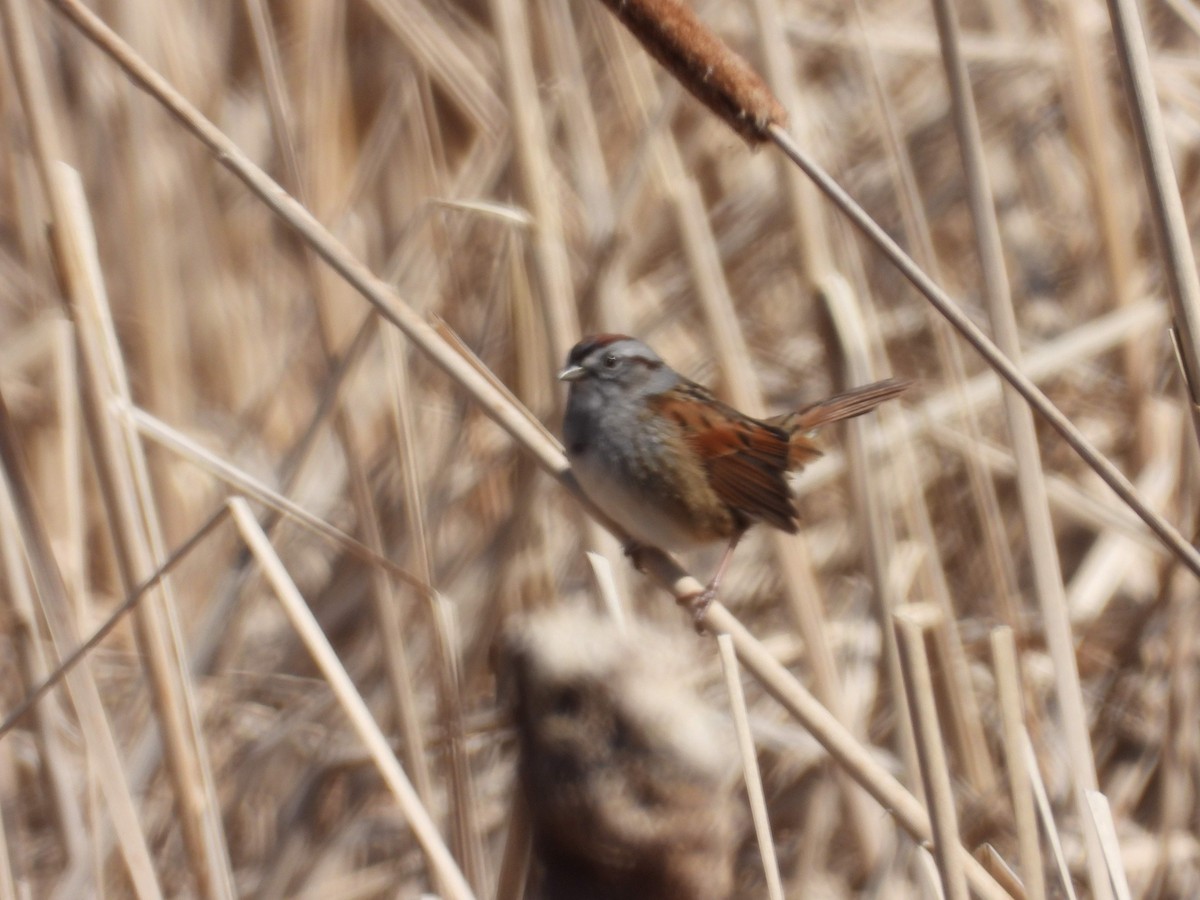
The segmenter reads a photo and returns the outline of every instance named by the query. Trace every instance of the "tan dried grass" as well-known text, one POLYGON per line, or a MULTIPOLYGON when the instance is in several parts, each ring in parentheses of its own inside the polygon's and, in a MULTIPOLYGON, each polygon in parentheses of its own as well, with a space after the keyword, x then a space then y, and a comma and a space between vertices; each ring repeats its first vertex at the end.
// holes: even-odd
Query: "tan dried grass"
MULTIPOLYGON (((921 815, 870 757, 881 754, 920 797, 883 602, 935 601, 954 627, 929 653, 948 759, 938 802, 956 801, 963 846, 992 846, 1013 870, 1031 859, 1028 809, 1015 819, 1003 765, 1033 742, 1024 778, 1046 786, 1055 840, 1083 890, 1086 822, 1071 799, 1072 771, 1013 473, 1031 453, 1012 454, 994 383, 973 354, 947 351, 944 329, 898 275, 767 148, 754 152, 667 79, 599 4, 501 0, 291 4, 128 0, 99 11, 163 75, 368 267, 357 272, 426 341, 434 314, 554 432, 562 398, 551 376, 576 325, 632 331, 739 403, 781 411, 876 369, 921 379, 910 400, 856 437, 827 435, 834 452, 800 480, 806 534, 780 542, 751 538, 727 580, 726 605, 769 647, 805 646, 787 664, 841 720, 812 722, 839 762, 814 764, 809 750, 772 739, 787 714, 817 715, 816 701, 784 682, 746 695, 785 895, 860 896, 869 877, 892 897, 918 896, 936 873, 847 771, 918 833, 921 815), (1015 663, 994 674, 987 632, 1001 621, 1015 629, 1015 663), (1003 777, 983 794, 990 765, 1003 777)), ((4 0, 7 16, 28 12, 40 57, 38 115, 54 123, 61 148, 48 153, 79 170, 115 332, 109 363, 128 372, 129 387, 80 388, 58 296, 74 288, 48 250, 44 227, 55 205, 37 171, 42 153, 7 58, 0 99, 8 139, 0 145, 0 386, 47 543, 31 545, 18 507, 3 509, 5 595, 42 595, 3 616, 3 709, 14 709, 40 678, 233 495, 248 495, 290 582, 299 589, 478 896, 492 895, 512 811, 512 736, 499 718, 487 651, 510 611, 596 600, 585 547, 611 557, 626 610, 686 628, 667 594, 627 566, 568 496, 468 398, 490 392, 486 377, 446 377, 462 358, 448 346, 434 367, 288 230, 46 3, 4 0), (106 487, 114 457, 91 454, 89 417, 111 417, 135 472, 144 451, 150 484, 106 487), (218 462, 150 437, 160 421, 218 462)), ((244 546, 224 524, 173 568, 173 624, 155 637, 118 626, 68 685, 0 740, 0 804, 5 810, 0 896, 108 895, 413 896, 423 889, 462 893, 454 874, 436 874, 244 546), (165 758, 149 708, 151 689, 182 697, 165 758)), ((961 11, 968 69, 1027 371, 1094 443, 1188 535, 1196 531, 1197 452, 1163 322, 1170 310, 1120 90, 1082 90, 1081 71, 1118 75, 1102 8, 1077 0, 1052 8, 997 0, 961 11)), ((1133 896, 1200 895, 1200 673, 1196 583, 1048 429, 1037 429, 1047 508, 1070 606, 1090 751, 1133 896)), ((840 5, 721 1, 697 8, 784 96, 797 139, 973 313, 981 279, 931 8, 905 0, 873 5, 860 28, 840 5)), ((1151 6, 1151 60, 1187 223, 1197 228, 1199 134, 1188 122, 1200 37, 1177 26, 1175 6, 1151 6)), ((561 458, 517 408, 498 398, 501 421, 553 471, 561 458)), ((762 865, 748 833, 739 894, 763 896, 762 865)), ((720 705, 722 677, 715 653, 697 677, 720 705)), ((1114 863, 1110 834, 1091 870, 1114 863)), ((751 673, 778 668, 743 657, 751 673)))

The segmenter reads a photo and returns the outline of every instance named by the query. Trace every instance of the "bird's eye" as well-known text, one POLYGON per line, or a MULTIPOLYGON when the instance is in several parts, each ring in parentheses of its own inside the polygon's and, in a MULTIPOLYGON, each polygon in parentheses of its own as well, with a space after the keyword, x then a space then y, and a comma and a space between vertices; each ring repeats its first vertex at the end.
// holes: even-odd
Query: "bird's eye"
POLYGON ((618 357, 614 354, 610 353, 605 356, 603 360, 603 365, 608 369, 615 369, 618 363, 618 357))

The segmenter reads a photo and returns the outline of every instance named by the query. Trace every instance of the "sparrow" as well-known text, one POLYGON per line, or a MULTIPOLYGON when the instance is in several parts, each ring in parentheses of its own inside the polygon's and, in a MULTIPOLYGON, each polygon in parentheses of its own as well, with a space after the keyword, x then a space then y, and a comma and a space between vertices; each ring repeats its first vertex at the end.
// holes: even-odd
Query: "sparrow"
POLYGON ((698 624, 715 595, 737 544, 748 529, 761 522, 791 534, 798 533, 799 514, 786 477, 823 455, 811 438, 821 426, 861 415, 906 391, 909 381, 889 379, 860 387, 774 418, 754 419, 717 399, 708 389, 673 370, 646 343, 622 334, 600 334, 584 338, 573 347, 558 378, 570 385, 562 432, 566 453, 579 486, 587 497, 630 536, 625 552, 635 560, 643 545, 670 551, 693 549, 725 540, 727 546, 712 580, 689 604, 698 624))

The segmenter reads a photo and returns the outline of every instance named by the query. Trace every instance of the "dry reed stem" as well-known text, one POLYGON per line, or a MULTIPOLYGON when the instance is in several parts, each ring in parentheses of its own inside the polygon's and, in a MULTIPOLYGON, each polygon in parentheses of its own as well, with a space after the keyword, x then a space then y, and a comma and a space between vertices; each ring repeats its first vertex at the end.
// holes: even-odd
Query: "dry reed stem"
POLYGON ((910 604, 896 609, 893 618, 909 709, 913 719, 913 730, 934 841, 933 851, 946 900, 968 900, 969 894, 961 857, 952 850, 959 846, 958 823, 948 765, 938 720, 937 706, 926 647, 926 636, 936 625, 941 616, 939 609, 928 604, 910 604))
MULTIPOLYGON (((769 694, 782 704, 825 748, 839 765, 875 798, 918 843, 933 840, 930 818, 920 802, 874 759, 870 753, 766 651, 722 605, 713 602, 704 622, 711 630, 729 635, 743 664, 760 682, 769 694)), ((953 848, 972 888, 980 897, 998 900, 1010 897, 956 840, 953 848)), ((660 583, 675 579, 678 588, 689 589, 695 582, 671 565, 666 557, 650 557, 651 570, 660 583)))
MULTIPOLYGON (((874 44, 868 35, 862 1, 854 0, 855 23, 862 40, 859 53, 869 77, 874 105, 887 146, 899 209, 915 259, 940 283, 944 281, 925 207, 921 203, 914 163, 885 90, 880 62, 874 44)), ((1010 625, 1015 625, 1018 614, 1015 605, 1017 578, 1012 554, 999 526, 1002 519, 995 484, 974 455, 967 453, 964 458, 976 516, 984 535, 985 550, 995 591, 1005 618, 1010 625)), ((938 316, 930 316, 935 351, 952 389, 960 392, 968 379, 961 346, 953 337, 951 326, 938 316)), ((977 410, 960 394, 958 411, 962 425, 973 439, 981 434, 977 410)), ((908 451, 911 456, 911 445, 904 444, 908 451)))
POLYGON ((574 298, 574 293, 562 227, 558 184, 551 161, 547 131, 537 99, 536 77, 533 70, 526 4, 520 0, 490 0, 490 10, 501 53, 517 160, 525 200, 533 221, 533 255, 540 303, 553 357, 563 360, 580 335, 574 298))
MULTIPOLYGON (((123 587, 127 593, 155 569, 154 560, 163 558, 165 550, 143 447, 129 428, 122 432, 112 414, 113 406, 129 401, 129 388, 111 319, 85 197, 77 173, 62 163, 43 161, 52 170, 47 181, 56 194, 54 230, 60 235, 58 262, 64 289, 77 325, 84 390, 85 419, 123 587)), ((138 645, 145 662, 168 771, 172 779, 182 832, 200 894, 214 899, 234 896, 232 873, 211 771, 175 613, 175 598, 165 577, 152 587, 150 596, 132 609, 138 645)))
MULTIPOLYGON (((49 702, 33 706, 34 719, 33 724, 39 779, 50 800, 50 818, 66 862, 65 868, 77 867, 87 857, 82 815, 73 786, 57 724, 50 714, 57 711, 49 702)), ((18 526, 5 480, 0 477, 0 491, 4 496, 0 506, 0 517, 4 527, 0 531, 0 549, 12 604, 10 626, 15 644, 20 687, 27 696, 34 686, 44 682, 48 668, 38 632, 31 588, 16 539, 18 526)), ((7 850, 3 849, 6 880, 12 874, 7 867, 7 850)), ((0 833, 0 842, 7 843, 7 838, 0 833)))
POLYGON ((61 649, 58 666, 35 687, 31 689, 17 706, 10 710, 0 725, 0 739, 16 726, 30 710, 38 706, 42 698, 67 676, 69 672, 111 634, 124 618, 160 580, 180 563, 207 538, 223 520, 227 510, 223 505, 183 542, 166 556, 157 568, 127 594, 124 600, 83 642, 77 644, 68 654, 61 649))
POLYGON ((984 844, 976 850, 976 857, 987 870, 1006 891, 1016 900, 1027 900, 1027 895, 1023 883, 1008 863, 991 844, 984 844))
POLYGON ((1183 363, 1182 372, 1194 429, 1200 439, 1200 281, 1183 206, 1155 90, 1146 42, 1137 5, 1129 0, 1108 0, 1109 15, 1117 48, 1117 57, 1131 110, 1131 118, 1150 200, 1151 217, 1163 260, 1178 348, 1183 363))
POLYGON ((757 758, 757 752, 751 732, 745 697, 742 687, 736 652, 728 634, 717 635, 717 647, 725 679, 742 766, 744 779, 767 886, 767 894, 770 900, 785 900, 757 758))
POLYGON ((128 417, 141 435, 188 460, 236 490, 253 498, 279 514, 285 515, 367 563, 380 568, 409 585, 426 594, 431 592, 430 586, 346 533, 279 493, 271 489, 254 477, 220 458, 143 410, 134 408, 117 410, 123 415, 128 417))
POLYGON ((607 558, 601 554, 590 551, 586 554, 596 582, 596 587, 600 597, 602 611, 606 612, 623 631, 627 624, 628 614, 625 609, 621 594, 618 592, 611 564, 607 558))
POLYGON ((235 496, 229 502, 229 507, 240 534, 261 567, 298 635, 302 639, 362 741, 426 854, 431 871, 445 888, 450 897, 469 900, 475 896, 446 846, 365 703, 312 614, 244 499, 235 496))
MULTIPOLYGON (((423 459, 414 437, 415 432, 411 393, 408 383, 407 367, 403 363, 404 355, 398 334, 389 329, 384 331, 381 337, 385 348, 389 378, 393 429, 401 452, 406 518, 412 533, 410 565, 420 581, 431 585, 433 571, 424 518, 420 475, 423 459)), ((392 677, 397 680, 406 702, 399 710, 405 744, 404 751, 419 796, 427 807, 431 804, 432 788, 429 762, 426 758, 426 744, 411 676, 404 641, 400 641, 392 677)))
POLYGON ((1043 900, 1047 897, 1037 822, 1024 747, 1026 733, 1018 657, 1012 629, 1006 625, 992 630, 989 635, 1000 711, 1001 734, 1008 777, 1008 784, 1016 830, 1024 889, 1029 900, 1043 900))
MULTIPOLYGON (((86 385, 85 409, 99 480, 112 530, 120 574, 128 588, 153 567, 152 559, 161 555, 161 535, 150 495, 146 463, 126 434, 123 440, 102 408, 102 384, 114 392, 129 391, 111 351, 106 365, 103 353, 116 342, 103 327, 105 304, 85 200, 72 172, 59 162, 58 139, 26 6, 20 2, 5 3, 5 20, 19 89, 35 144, 35 159, 44 193, 52 212, 50 233, 59 279, 78 323, 86 385), (99 326, 97 333, 86 333, 91 326, 99 326)), ((194 876, 201 894, 215 898, 232 896, 232 878, 211 778, 187 673, 182 670, 171 596, 164 591, 161 604, 141 604, 136 611, 139 644, 149 667, 151 694, 168 752, 167 760, 194 876)))
MULTIPOLYGON (((49 669, 39 630, 34 598, 17 537, 19 527, 6 481, 0 477, 0 491, 5 495, 0 511, 4 524, 0 531, 0 558, 7 579, 11 609, 7 611, 24 694, 30 697, 45 682, 49 669)), ((69 867, 80 864, 86 855, 82 813, 72 783, 56 718, 52 704, 36 704, 32 706, 34 734, 39 763, 39 776, 50 799, 51 817, 69 867)))
MULTIPOLYGON (((382 568, 371 566, 373 610, 379 630, 381 647, 393 701, 405 740, 405 754, 420 799, 427 807, 432 800, 432 785, 425 757, 425 748, 405 647, 405 633, 392 583, 382 568)), ((284 90, 284 80, 266 11, 259 0, 247 0, 268 94, 277 142, 281 145, 290 184, 303 201, 306 197, 306 180, 297 158, 289 102, 284 90)), ((384 541, 357 438, 344 408, 331 403, 334 429, 346 464, 351 496, 364 545, 380 557, 384 557, 384 541)), ((318 337, 331 375, 344 373, 349 368, 338 363, 357 358, 357 354, 346 353, 342 360, 337 359, 332 328, 336 298, 331 295, 315 254, 305 247, 305 261, 313 285, 318 337)), ((341 377, 326 380, 326 397, 334 397, 334 387, 341 384, 341 377)), ((320 207, 338 205, 335 186, 325 191, 331 195, 320 207)), ((417 575, 422 583, 429 583, 427 567, 417 575)), ((478 886, 477 878, 468 864, 468 877, 478 886)), ((479 854, 461 854, 469 862, 479 854)), ((452 784, 459 785, 462 777, 454 777, 452 784)), ((453 810, 458 813, 462 804, 454 803, 453 810)), ((364 325, 358 335, 365 335, 368 330, 364 325)), ((357 334, 350 347, 358 346, 357 334)))
POLYGON ((1029 774, 1040 822, 1049 844, 1059 877, 1059 885, 1069 900, 1076 900, 1076 894, 1054 815, 1029 734, 1026 732, 1021 735, 1022 743, 1021 749, 1026 761, 1026 770, 1029 774))
MULTIPOLYGON (((1110 138, 1116 126, 1113 120, 1111 86, 1100 70, 1094 48, 1098 36, 1094 28, 1084 30, 1081 4, 1073 0, 1058 5, 1056 10, 1066 52, 1066 69, 1062 78, 1068 126, 1078 131, 1078 141, 1086 161, 1086 170, 1091 186, 1089 198, 1094 205, 1103 249, 1102 255, 1115 305, 1120 308, 1136 301, 1134 237, 1128 226, 1134 207, 1129 188, 1119 175, 1118 147, 1110 138)), ((1132 391, 1132 411, 1141 426, 1141 401, 1147 394, 1152 376, 1149 344, 1144 339, 1132 338, 1123 345, 1122 356, 1126 379, 1132 391)), ((1137 451, 1144 456, 1148 449, 1144 439, 1138 439, 1137 451)), ((1142 429, 1138 426, 1134 432, 1141 435, 1142 429)))
MULTIPOLYGON (((113 821, 115 834, 135 893, 139 900, 158 900, 162 895, 117 748, 90 665, 85 659, 82 665, 67 671, 66 680, 89 754, 97 766, 99 788, 113 821)), ((62 657, 66 648, 78 644, 66 589, 28 487, 29 481, 20 458, 6 404, 0 394, 0 462, 8 489, 4 494, 9 498, 24 544, 23 548, 51 636, 62 657)), ((11 29, 13 6, 5 5, 6 25, 11 29)))
POLYGON ((1121 857, 1121 850, 1112 816, 1111 808, 1106 797, 1098 791, 1090 791, 1087 796, 1091 820, 1097 833, 1107 871, 1117 900, 1132 900, 1132 896, 1121 857))
POLYGON ((960 756, 959 764, 964 771, 964 779, 979 796, 987 796, 997 789, 997 776, 979 703, 971 679, 970 660, 951 613, 953 608, 947 595, 927 602, 939 609, 940 616, 931 636, 932 644, 930 649, 939 678, 937 686, 948 707, 946 716, 949 720, 948 727, 954 735, 954 745, 960 756))
MULTIPOLYGON (((1087 723, 1061 569, 1047 497, 1042 463, 1031 411, 1013 391, 1004 390, 1004 403, 1009 433, 1017 463, 1016 472, 1019 499, 1033 573, 1033 583, 1054 668, 1057 695, 1070 761, 1077 813, 1083 820, 1086 810, 1086 792, 1097 787, 1096 770, 1087 723)), ((985 159, 983 140, 969 77, 961 52, 959 24, 952 0, 932 0, 952 103, 953 117, 967 185, 967 193, 988 316, 1000 350, 1016 368, 1021 364, 1020 338, 1001 240, 994 199, 985 159)), ((1085 828, 1091 886, 1096 900, 1105 900, 1109 895, 1093 833, 1085 828)))
POLYGON ((86 560, 87 549, 86 522, 84 507, 81 412, 76 391, 78 374, 74 328, 68 320, 56 317, 56 323, 53 352, 56 383, 56 404, 62 436, 61 440, 65 501, 63 533, 65 540, 62 569, 64 580, 70 595, 80 600, 87 595, 88 583, 86 560))

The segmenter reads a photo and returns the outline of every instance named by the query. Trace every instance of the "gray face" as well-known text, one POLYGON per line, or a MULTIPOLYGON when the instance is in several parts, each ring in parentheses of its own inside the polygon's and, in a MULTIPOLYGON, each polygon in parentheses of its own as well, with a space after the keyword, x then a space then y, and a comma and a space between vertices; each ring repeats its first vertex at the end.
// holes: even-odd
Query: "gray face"
POLYGON ((606 334, 587 338, 575 346, 569 354, 566 367, 557 377, 571 384, 569 405, 578 407, 580 401, 607 404, 618 398, 633 400, 664 392, 679 382, 679 376, 665 364, 655 352, 640 341, 626 336, 606 334))
POLYGON ((579 486, 590 499, 634 539, 645 543, 677 549, 695 544, 690 528, 682 527, 679 518, 678 449, 672 441, 672 428, 650 409, 650 399, 671 390, 683 380, 644 344, 623 335, 601 335, 581 341, 571 352, 560 376, 570 387, 562 434, 566 452, 579 486))

